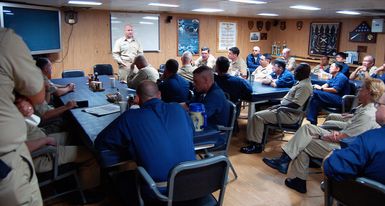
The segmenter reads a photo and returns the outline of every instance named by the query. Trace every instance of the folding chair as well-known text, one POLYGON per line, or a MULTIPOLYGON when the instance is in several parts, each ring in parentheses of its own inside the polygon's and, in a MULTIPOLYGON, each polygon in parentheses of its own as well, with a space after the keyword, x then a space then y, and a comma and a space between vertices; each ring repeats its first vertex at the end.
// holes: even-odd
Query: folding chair
POLYGON ((62 73, 62 78, 78 77, 84 77, 85 75, 83 70, 64 70, 62 73))
POLYGON ((47 146, 31 153, 32 159, 43 155, 49 155, 53 161, 52 170, 47 172, 36 173, 38 180, 40 189, 42 193, 44 203, 47 204, 57 198, 76 192, 80 195, 81 202, 86 203, 86 199, 82 190, 77 173, 77 167, 75 163, 69 163, 62 165, 58 166, 58 157, 57 148, 53 146, 47 146))
POLYGON ((324 189, 325 206, 332 206, 334 198, 338 203, 337 205, 353 206, 372 205, 383 205, 385 202, 385 185, 376 181, 364 177, 360 177, 354 180, 336 181, 330 178, 326 178, 321 184, 321 188, 325 188, 324 189))
POLYGON ((287 131, 292 132, 296 132, 301 126, 304 119, 306 115, 306 112, 308 108, 311 97, 309 97, 306 101, 302 108, 303 109, 295 109, 287 107, 279 107, 276 114, 277 120, 277 124, 266 124, 265 126, 263 138, 262 140, 263 148, 265 147, 269 133, 270 130, 274 130, 277 129, 282 131, 283 132, 287 131), (280 113, 289 113, 287 112, 298 114, 299 118, 297 122, 293 124, 283 124, 280 117, 280 113))
POLYGON ((167 202, 167 206, 176 205, 187 205, 191 206, 196 205, 222 205, 227 179, 229 164, 227 157, 220 155, 222 156, 216 156, 204 159, 183 162, 177 165, 170 171, 167 183, 167 195, 162 194, 159 190, 156 183, 154 181, 143 167, 137 167, 138 174, 137 183, 138 193, 140 205, 144 205, 144 201, 142 197, 141 187, 143 182, 154 194, 159 202, 167 202), (215 199, 211 193, 220 190, 218 199, 215 199))
POLYGON ((96 65, 95 64, 93 68, 94 72, 94 75, 97 71, 98 75, 113 75, 113 68, 111 64, 97 64, 96 65))

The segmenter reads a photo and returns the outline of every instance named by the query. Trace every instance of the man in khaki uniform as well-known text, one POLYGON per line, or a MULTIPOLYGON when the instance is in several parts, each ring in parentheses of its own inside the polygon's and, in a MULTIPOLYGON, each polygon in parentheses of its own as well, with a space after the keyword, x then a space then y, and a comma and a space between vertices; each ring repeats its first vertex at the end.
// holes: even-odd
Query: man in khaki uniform
MULTIPOLYGON (((310 73, 310 66, 307 64, 300 64, 295 71, 295 77, 299 82, 291 88, 289 92, 285 96, 281 102, 281 104, 273 107, 269 109, 260 111, 255 113, 252 118, 252 121, 248 123, 247 130, 247 138, 251 143, 247 146, 241 148, 240 151, 243 153, 251 154, 252 153, 258 153, 262 152, 263 146, 262 142, 264 127, 264 125, 270 123, 274 124, 277 123, 277 109, 282 106, 301 109, 312 93, 312 87, 311 82, 309 77, 310 73)), ((280 112, 279 115, 281 120, 283 124, 293 124, 297 122, 299 118, 298 114, 290 113, 284 113, 280 112)))
POLYGON ((23 118, 14 104, 15 98, 14 92, 27 97, 32 104, 43 103, 45 95, 43 84, 43 77, 41 71, 35 65, 29 50, 20 38, 12 30, 0 28, 0 115, 0 129, 1 133, 0 142, 0 205, 42 205, 42 200, 38 184, 30 154, 25 144, 26 136, 26 126, 23 118))
POLYGON ((205 65, 213 69, 216 63, 216 58, 212 55, 210 53, 210 49, 207 47, 202 47, 201 50, 201 55, 194 63, 194 64, 196 68, 201 66, 205 65))
POLYGON ((127 78, 127 86, 130 88, 136 89, 137 86, 144 80, 150 80, 156 83, 156 82, 159 78, 159 74, 158 71, 149 64, 148 63, 146 59, 143 55, 138 55, 134 60, 133 65, 132 63, 130 70, 133 71, 129 73, 131 73, 127 78), (138 72, 134 71, 135 69, 135 65, 138 69, 138 72))
POLYGON ((378 68, 374 65, 375 63, 375 59, 373 56, 369 55, 365 56, 362 62, 362 65, 356 68, 356 70, 351 73, 349 77, 349 79, 353 80, 357 79, 358 80, 363 80, 366 78, 370 77, 377 69, 378 68))
POLYGON ((296 62, 294 57, 292 57, 290 53, 292 51, 288 48, 286 48, 282 50, 282 57, 281 57, 286 63, 286 69, 287 69, 292 72, 293 72, 296 66, 296 62))
POLYGON ((179 68, 178 73, 179 75, 184 76, 188 75, 192 77, 194 69, 191 64, 192 62, 192 53, 190 51, 186 51, 182 54, 181 58, 182 66, 183 67, 179 68))
POLYGON ((114 46, 112 52, 113 57, 118 64, 119 66, 119 80, 126 80, 128 75, 130 74, 130 71, 131 65, 134 61, 135 57, 143 54, 143 50, 139 42, 134 38, 133 33, 133 27, 130 25, 126 25, 124 28, 124 32, 125 36, 120 38, 116 41, 114 46))
POLYGON ((301 193, 306 193, 306 182, 310 157, 323 158, 327 156, 333 149, 338 148, 340 139, 348 137, 356 136, 368 130, 380 127, 376 121, 375 117, 376 109, 374 106, 374 102, 378 100, 385 90, 385 84, 380 80, 370 78, 365 80, 358 94, 358 98, 362 105, 341 131, 329 131, 316 126, 309 124, 303 126, 298 130, 290 141, 286 145, 282 146, 283 152, 281 157, 272 159, 264 158, 263 160, 266 164, 282 173, 287 174, 290 162, 289 177, 285 181, 285 185, 301 193))
POLYGON ((229 70, 228 71, 229 74, 233 76, 240 76, 246 78, 247 76, 247 66, 244 60, 240 57, 239 56, 240 52, 238 48, 236 47, 231 47, 228 51, 228 57, 231 61, 229 70))

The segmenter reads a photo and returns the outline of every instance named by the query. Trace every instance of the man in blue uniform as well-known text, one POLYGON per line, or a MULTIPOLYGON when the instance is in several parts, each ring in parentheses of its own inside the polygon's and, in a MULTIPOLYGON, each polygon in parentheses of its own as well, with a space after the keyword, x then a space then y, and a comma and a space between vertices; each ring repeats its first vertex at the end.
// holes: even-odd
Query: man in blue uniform
POLYGON ((311 124, 316 125, 317 123, 317 115, 321 108, 325 106, 342 106, 342 96, 350 93, 350 87, 348 78, 344 74, 340 72, 343 68, 343 65, 339 63, 333 63, 330 67, 330 73, 333 77, 322 86, 318 85, 314 85, 313 97, 312 97, 307 115, 307 119, 311 124))
POLYGON ((258 46, 254 46, 253 49, 252 53, 249 54, 246 59, 247 63, 247 68, 249 69, 250 73, 250 74, 254 72, 256 68, 258 68, 260 65, 260 59, 261 55, 260 52, 260 48, 258 46))
POLYGON ((189 82, 177 74, 178 69, 179 65, 177 61, 173 59, 169 59, 166 63, 165 66, 165 70, 163 74, 159 80, 158 86, 161 93, 162 100, 165 102, 177 102, 179 103, 188 101, 190 92, 189 91, 189 82))
MULTIPOLYGON (((342 52, 338 52, 340 53, 337 53, 335 57, 336 61, 337 64, 337 62, 340 63, 342 65, 342 69, 339 71, 343 74, 344 74, 348 79, 350 75, 349 72, 349 65, 345 63, 346 59, 346 53, 342 52)), ((330 73, 330 68, 329 68, 324 71, 330 73)))
POLYGON ((274 87, 281 88, 285 87, 289 87, 289 88, 293 86, 295 81, 294 78, 293 74, 285 68, 286 64, 283 60, 278 59, 273 62, 273 71, 270 75, 270 76, 262 80, 262 83, 274 87))
POLYGON ((385 84, 385 62, 384 64, 377 68, 377 70, 375 70, 371 76, 372 78, 376 78, 381 79, 385 84))
MULTIPOLYGON (((222 56, 216 59, 216 72, 219 74, 214 76, 215 81, 218 85, 225 93, 229 94, 230 99, 236 106, 237 110, 236 117, 238 118, 240 111, 240 105, 241 100, 251 101, 252 88, 248 81, 245 80, 245 79, 233 76, 227 73, 230 65, 229 61, 226 57, 222 56)), ((238 125, 236 121, 234 131, 237 132, 238 130, 238 125)))
POLYGON ((384 139, 385 129, 385 94, 383 94, 381 98, 374 104, 377 109, 376 114, 376 122, 381 125, 381 128, 370 130, 362 134, 357 136, 353 142, 349 144, 349 146, 343 149, 338 150, 334 150, 330 156, 324 160, 323 167, 325 175, 338 181, 349 179, 353 179, 362 176, 378 181, 385 185, 385 143, 384 139))
MULTIPOLYGON (((147 80, 143 80, 138 86, 136 92, 135 102, 139 104, 140 109, 131 109, 125 112, 104 129, 98 136, 95 141, 95 148, 99 151, 111 150, 116 151, 126 150, 132 159, 140 166, 144 167, 153 179, 159 183, 167 181, 168 176, 170 169, 180 162, 187 161, 195 159, 195 154, 193 140, 193 129, 191 119, 184 109, 178 103, 165 103, 160 100, 160 94, 156 84, 147 80)), ((160 188, 162 192, 167 188, 160 188)))
POLYGON ((194 93, 195 95, 191 102, 192 103, 203 103, 205 107, 205 111, 207 115, 208 123, 210 125, 227 125, 229 120, 229 106, 223 91, 214 81, 214 76, 212 70, 206 66, 202 66, 193 71, 193 78, 195 90, 194 93))

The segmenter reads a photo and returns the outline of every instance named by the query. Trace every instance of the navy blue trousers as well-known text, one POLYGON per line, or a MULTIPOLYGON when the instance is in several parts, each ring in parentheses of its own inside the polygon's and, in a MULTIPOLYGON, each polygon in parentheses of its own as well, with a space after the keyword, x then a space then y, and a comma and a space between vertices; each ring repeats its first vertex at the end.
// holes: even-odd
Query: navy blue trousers
POLYGON ((324 107, 342 107, 342 97, 337 94, 327 92, 319 90, 314 90, 312 99, 311 99, 309 108, 307 112, 307 120, 311 122, 311 124, 317 125, 317 116, 319 111, 324 107))

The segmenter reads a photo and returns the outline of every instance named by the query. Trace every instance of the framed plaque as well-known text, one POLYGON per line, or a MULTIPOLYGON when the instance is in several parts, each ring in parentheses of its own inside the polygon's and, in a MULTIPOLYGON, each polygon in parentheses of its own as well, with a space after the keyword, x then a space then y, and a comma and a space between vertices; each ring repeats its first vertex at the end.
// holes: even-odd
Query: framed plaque
POLYGON ((311 23, 310 27, 309 50, 309 55, 314 55, 318 56, 322 55, 335 56, 338 51, 339 42, 340 28, 340 23, 311 23))
POLYGON ((198 55, 199 53, 199 24, 200 24, 198 19, 179 19, 177 23, 178 28, 177 29, 177 55, 180 56, 186 51, 190 51, 193 55, 198 55))
POLYGON ((217 41, 218 47, 218 51, 227 51, 229 48, 234 47, 236 46, 237 36, 237 23, 233 22, 219 22, 218 40, 217 41))

